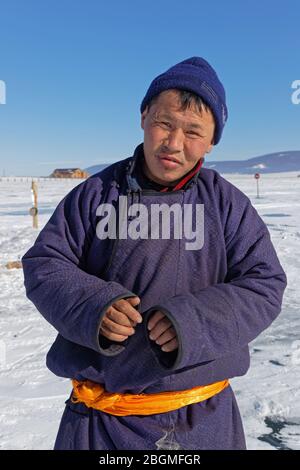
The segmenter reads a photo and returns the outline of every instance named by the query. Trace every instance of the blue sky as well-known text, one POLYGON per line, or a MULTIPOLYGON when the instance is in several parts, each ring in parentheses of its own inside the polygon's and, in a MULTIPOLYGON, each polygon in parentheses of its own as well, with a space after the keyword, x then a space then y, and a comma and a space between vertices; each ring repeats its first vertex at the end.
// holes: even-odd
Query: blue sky
POLYGON ((152 79, 175 63, 195 55, 204 57, 216 70, 226 89, 229 117, 221 141, 207 158, 213 160, 244 159, 275 151, 300 150, 300 105, 291 104, 292 82, 300 79, 300 3, 295 1, 218 1, 210 2, 194 1, 178 2, 166 0, 139 1, 65 0, 0 0, 0 79, 6 83, 6 105, 0 105, 0 175, 48 175, 55 167, 86 166, 116 161, 132 155, 135 146, 144 139, 140 124, 140 103, 152 79))

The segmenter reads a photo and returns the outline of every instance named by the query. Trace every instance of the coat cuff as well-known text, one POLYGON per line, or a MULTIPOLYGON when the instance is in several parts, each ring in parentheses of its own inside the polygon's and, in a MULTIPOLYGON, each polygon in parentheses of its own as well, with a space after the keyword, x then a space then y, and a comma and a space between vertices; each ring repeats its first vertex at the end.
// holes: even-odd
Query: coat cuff
POLYGON ((182 343, 182 337, 180 333, 180 326, 172 314, 166 308, 159 305, 155 305, 146 311, 143 315, 143 323, 145 335, 146 339, 152 350, 155 354, 159 362, 163 368, 171 370, 175 370, 181 368, 183 346, 182 343), (176 332, 177 337, 179 346, 176 350, 170 352, 166 352, 162 351, 161 346, 157 344, 149 338, 149 331, 147 325, 151 317, 158 309, 169 318, 176 332))

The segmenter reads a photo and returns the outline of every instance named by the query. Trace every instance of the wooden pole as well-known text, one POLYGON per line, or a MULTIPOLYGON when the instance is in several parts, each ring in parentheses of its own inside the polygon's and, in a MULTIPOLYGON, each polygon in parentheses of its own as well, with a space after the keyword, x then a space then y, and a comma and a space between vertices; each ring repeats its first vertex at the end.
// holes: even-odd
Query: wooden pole
POLYGON ((33 218, 33 228, 38 228, 38 212, 37 193, 37 184, 36 182, 32 180, 32 184, 31 188, 32 198, 33 207, 31 208, 30 212, 33 218))

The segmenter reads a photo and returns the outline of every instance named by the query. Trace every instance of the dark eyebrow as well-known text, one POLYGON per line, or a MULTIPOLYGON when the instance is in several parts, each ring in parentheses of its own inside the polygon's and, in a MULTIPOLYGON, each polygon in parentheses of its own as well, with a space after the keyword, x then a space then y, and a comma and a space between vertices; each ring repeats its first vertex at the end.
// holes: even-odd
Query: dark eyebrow
POLYGON ((188 127, 200 129, 203 129, 203 126, 197 123, 191 123, 187 125, 189 126, 188 127))
MULTIPOLYGON (((186 125, 188 126, 186 127, 190 128, 201 129, 203 130, 203 126, 201 124, 195 123, 190 123, 186 125)), ((163 113, 159 115, 159 118, 171 120, 172 122, 172 116, 163 113)))

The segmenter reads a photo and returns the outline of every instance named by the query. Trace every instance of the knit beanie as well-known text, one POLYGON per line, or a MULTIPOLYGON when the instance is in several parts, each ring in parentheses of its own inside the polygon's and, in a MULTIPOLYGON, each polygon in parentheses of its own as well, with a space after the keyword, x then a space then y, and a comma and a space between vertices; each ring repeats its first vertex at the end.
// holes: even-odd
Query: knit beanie
POLYGON ((215 120, 215 124, 214 145, 216 145, 220 140, 225 123, 228 117, 228 113, 226 105, 226 98, 224 88, 212 66, 204 59, 199 57, 192 57, 181 62, 173 66, 166 71, 155 78, 152 82, 141 104, 140 109, 142 113, 153 97, 169 89, 180 89, 192 92, 200 96, 203 100, 210 108, 215 120))

